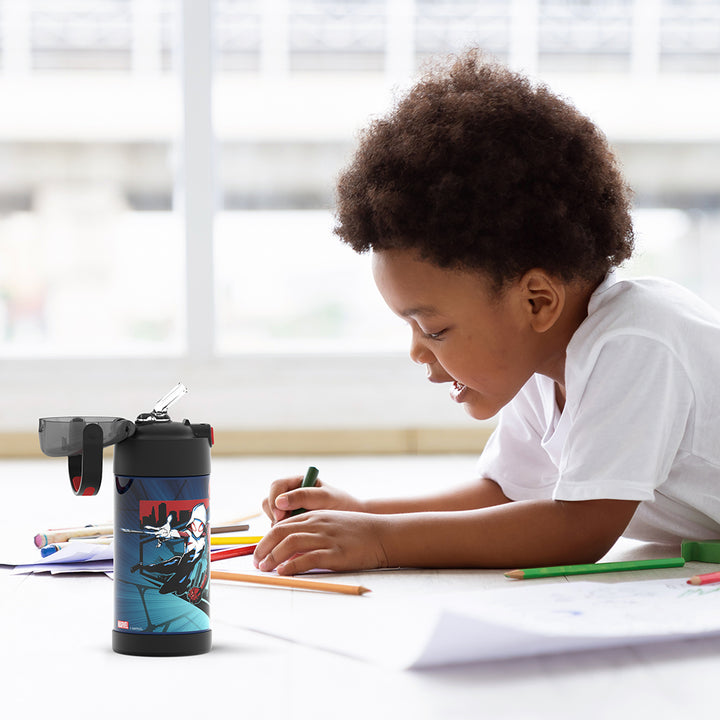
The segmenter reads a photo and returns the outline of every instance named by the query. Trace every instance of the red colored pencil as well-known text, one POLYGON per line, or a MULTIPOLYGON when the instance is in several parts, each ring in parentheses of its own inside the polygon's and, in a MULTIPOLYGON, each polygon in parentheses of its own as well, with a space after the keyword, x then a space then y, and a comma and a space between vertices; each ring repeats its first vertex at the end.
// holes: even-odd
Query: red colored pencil
POLYGON ((701 585, 713 583, 720 582, 720 572, 713 572, 704 574, 696 575, 690 578, 686 583, 693 585, 701 585))
POLYGON ((231 558, 241 556, 249 555, 253 554, 257 544, 247 545, 240 547, 214 551, 210 555, 210 560, 212 561, 231 558))

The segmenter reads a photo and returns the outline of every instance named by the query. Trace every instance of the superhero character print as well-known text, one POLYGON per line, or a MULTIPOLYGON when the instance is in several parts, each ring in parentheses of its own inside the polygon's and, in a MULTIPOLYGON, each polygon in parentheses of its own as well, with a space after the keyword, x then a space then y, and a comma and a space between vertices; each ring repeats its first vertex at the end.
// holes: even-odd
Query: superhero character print
MULTIPOLYGON (((196 502, 190 512, 181 510, 170 511, 166 502, 153 504, 148 514, 148 500, 140 504, 143 528, 139 533, 146 536, 140 543, 140 560, 130 568, 131 573, 139 573, 152 582, 158 589, 160 595, 173 594, 195 605, 200 605, 208 582, 208 548, 207 507, 205 502, 196 502)), ((124 532, 137 532, 129 528, 124 532)))

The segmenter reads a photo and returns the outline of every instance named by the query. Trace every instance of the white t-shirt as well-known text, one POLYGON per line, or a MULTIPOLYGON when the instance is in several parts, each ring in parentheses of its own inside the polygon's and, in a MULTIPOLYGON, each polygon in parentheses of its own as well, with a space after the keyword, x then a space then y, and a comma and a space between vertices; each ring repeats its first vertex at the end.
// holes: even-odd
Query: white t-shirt
POLYGON ((536 374, 501 412, 497 426, 478 462, 479 475, 495 480, 511 500, 550 498, 561 500, 622 499, 642 501, 624 535, 645 541, 674 542, 680 539, 720 539, 720 314, 681 286, 659 279, 616 280, 611 274, 589 299, 588 315, 568 343, 565 370, 566 402, 562 414, 557 407, 553 380, 536 374))

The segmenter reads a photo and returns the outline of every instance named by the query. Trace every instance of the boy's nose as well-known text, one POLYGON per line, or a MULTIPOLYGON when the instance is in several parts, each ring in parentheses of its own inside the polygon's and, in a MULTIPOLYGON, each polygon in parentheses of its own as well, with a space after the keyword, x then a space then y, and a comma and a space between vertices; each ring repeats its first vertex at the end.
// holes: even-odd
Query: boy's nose
POLYGON ((422 340, 419 333, 413 330, 411 340, 409 354, 412 361, 417 364, 424 364, 428 365, 435 362, 436 358, 432 352, 422 340))

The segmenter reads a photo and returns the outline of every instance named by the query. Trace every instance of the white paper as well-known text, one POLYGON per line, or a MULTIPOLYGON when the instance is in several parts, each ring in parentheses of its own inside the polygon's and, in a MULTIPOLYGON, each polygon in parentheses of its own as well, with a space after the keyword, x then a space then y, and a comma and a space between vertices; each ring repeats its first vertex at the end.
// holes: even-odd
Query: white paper
POLYGON ((33 553, 26 553, 23 557, 24 562, 17 562, 18 557, 14 556, 15 562, 5 564, 15 564, 14 573, 26 573, 49 572, 56 574, 60 572, 105 572, 112 571, 113 555, 113 545, 77 541, 66 544, 54 553, 43 558, 38 548, 33 553))
POLYGON ((630 582, 562 582, 532 586, 532 581, 505 589, 465 592, 433 596, 424 601, 414 598, 317 598, 290 616, 261 610, 243 613, 240 617, 221 617, 214 611, 215 618, 239 626, 305 644, 395 667, 416 668, 521 656, 572 651, 720 634, 720 585, 692 587, 683 579, 630 582))
POLYGON ((72 563, 50 563, 23 565, 15 566, 10 574, 33 574, 50 573, 54 575, 58 574, 77 573, 104 573, 112 578, 113 564, 112 560, 100 560, 95 561, 72 563))

